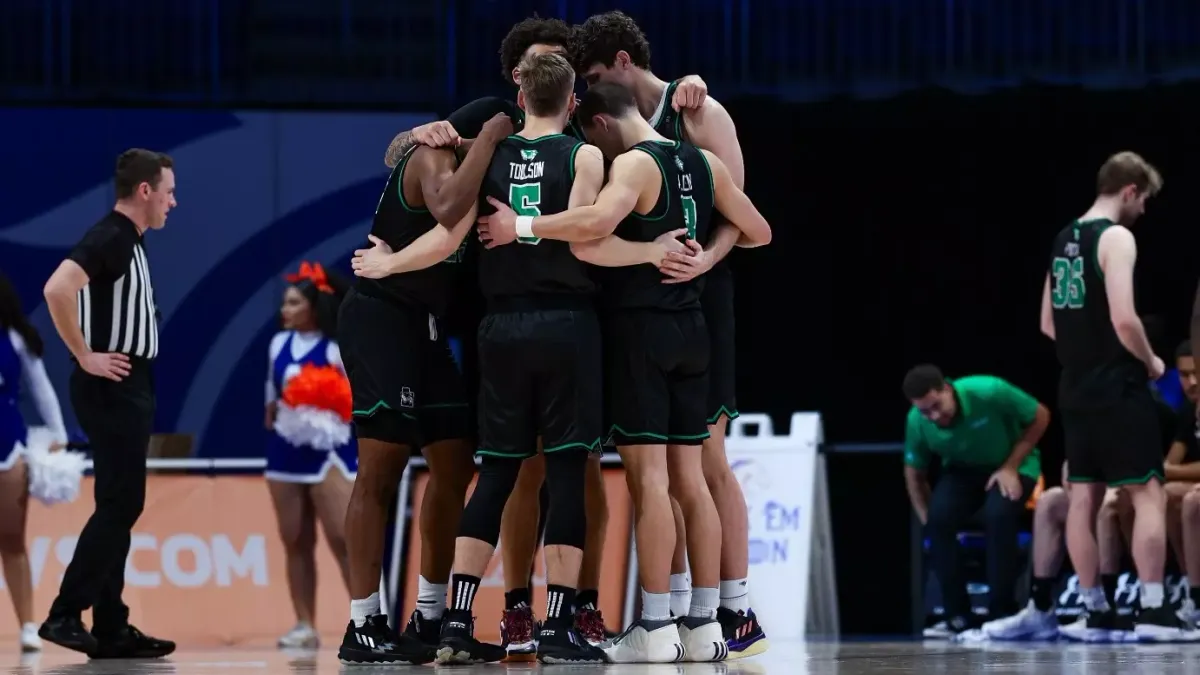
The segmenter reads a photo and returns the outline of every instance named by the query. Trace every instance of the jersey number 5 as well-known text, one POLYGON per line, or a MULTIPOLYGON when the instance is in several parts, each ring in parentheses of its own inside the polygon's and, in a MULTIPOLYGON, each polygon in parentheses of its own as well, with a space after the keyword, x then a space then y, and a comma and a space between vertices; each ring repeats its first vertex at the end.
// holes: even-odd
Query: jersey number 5
POLYGON ((681 202, 688 240, 695 240, 697 236, 697 208, 693 196, 681 196, 681 202))
POLYGON ((1067 258, 1063 257, 1055 257, 1052 262, 1052 271, 1054 282, 1051 291, 1052 308, 1057 309, 1080 309, 1085 305, 1086 288, 1083 276, 1084 272, 1084 262, 1082 257, 1067 258))
MULTIPOLYGON (((510 184, 509 199, 509 205, 518 216, 524 216, 535 217, 541 215, 539 207, 541 200, 541 187, 540 183, 510 184)), ((516 241, 521 244, 536 245, 542 240, 537 237, 517 237, 516 241)))

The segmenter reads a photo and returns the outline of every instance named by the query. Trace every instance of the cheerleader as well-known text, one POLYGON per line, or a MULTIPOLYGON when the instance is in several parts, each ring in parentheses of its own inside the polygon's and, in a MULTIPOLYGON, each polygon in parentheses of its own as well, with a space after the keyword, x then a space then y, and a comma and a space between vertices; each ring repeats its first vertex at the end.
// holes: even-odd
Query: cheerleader
POLYGON ((344 520, 357 468, 356 446, 350 436, 350 395, 335 337, 337 314, 344 291, 339 281, 327 275, 320 265, 303 264, 299 273, 285 277, 290 283, 284 294, 280 312, 283 331, 274 336, 269 347, 269 368, 266 386, 266 426, 271 432, 265 473, 285 547, 288 584, 298 623, 278 641, 281 648, 316 647, 319 639, 314 628, 316 584, 315 553, 316 524, 318 519, 346 581, 347 573, 344 520), (313 397, 338 399, 336 403, 324 404, 313 397), (345 408, 334 415, 331 408, 345 408))
POLYGON ((21 629, 20 646, 24 652, 40 651, 42 646, 38 634, 38 624, 33 622, 31 570, 25 544, 25 532, 29 497, 27 464, 23 457, 28 431, 18 407, 22 374, 28 379, 34 401, 44 424, 49 428, 56 446, 64 446, 67 438, 60 405, 42 362, 43 341, 22 311, 19 296, 8 279, 0 274, 0 325, 5 335, 0 341, 0 555, 5 579, 21 629))

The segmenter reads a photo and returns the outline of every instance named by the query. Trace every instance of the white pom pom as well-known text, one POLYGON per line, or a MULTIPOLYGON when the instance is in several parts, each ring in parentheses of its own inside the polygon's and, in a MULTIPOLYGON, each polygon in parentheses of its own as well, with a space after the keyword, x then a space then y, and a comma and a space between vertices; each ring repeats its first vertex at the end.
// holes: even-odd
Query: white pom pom
POLYGON ((30 496, 48 505, 71 502, 79 496, 82 478, 86 464, 86 457, 83 453, 64 451, 50 452, 50 447, 56 440, 52 432, 44 428, 31 428, 27 436, 24 455, 27 464, 30 496))
POLYGON ((280 402, 278 406, 273 429, 293 446, 307 446, 319 450, 331 451, 348 443, 351 436, 351 426, 342 420, 336 413, 311 406, 298 406, 294 408, 280 402))

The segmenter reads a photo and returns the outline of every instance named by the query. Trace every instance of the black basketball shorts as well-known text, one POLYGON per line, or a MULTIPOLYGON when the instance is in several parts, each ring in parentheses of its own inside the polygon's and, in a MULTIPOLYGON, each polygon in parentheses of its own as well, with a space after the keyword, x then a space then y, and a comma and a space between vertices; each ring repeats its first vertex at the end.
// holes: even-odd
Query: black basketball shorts
POLYGON ((721 265, 707 275, 701 297, 701 305, 708 330, 711 353, 708 370, 708 388, 706 411, 707 424, 716 424, 722 416, 732 420, 739 416, 736 402, 734 294, 732 274, 727 265, 721 265))
POLYGON ((1146 483, 1153 479, 1164 481, 1161 423, 1154 400, 1147 388, 1129 392, 1111 405, 1085 408, 1066 408, 1061 410, 1069 481, 1080 483, 1105 483, 1111 486, 1146 483))
POLYGON ((490 312, 480 323, 478 337, 480 388, 478 404, 479 454, 522 459, 537 455, 537 437, 542 436, 542 452, 581 451, 599 453, 602 429, 602 357, 600 327, 593 309, 490 312))
POLYGON ((357 437, 404 445, 418 449, 443 440, 474 438, 474 415, 466 395, 463 380, 447 343, 434 318, 421 308, 369 296, 350 290, 339 310, 338 340, 342 358, 352 390, 354 423, 357 437))
POLYGON ((670 444, 677 445, 700 445, 709 435, 707 426, 709 393, 709 333, 702 311, 666 312, 652 310, 616 310, 606 316, 605 345, 606 408, 609 425, 609 441, 616 446, 670 444))

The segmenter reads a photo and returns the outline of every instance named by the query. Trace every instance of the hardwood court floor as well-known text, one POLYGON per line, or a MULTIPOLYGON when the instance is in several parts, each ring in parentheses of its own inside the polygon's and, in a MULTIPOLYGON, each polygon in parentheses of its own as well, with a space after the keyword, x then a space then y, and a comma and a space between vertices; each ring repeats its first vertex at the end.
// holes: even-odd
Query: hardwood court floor
MULTIPOLYGON (((976 672, 991 675, 1063 674, 1113 675, 1155 671, 1153 675, 1200 674, 1200 645, 1079 645, 1067 644, 955 645, 927 642, 811 642, 774 645, 769 652, 753 659, 722 664, 549 666, 544 671, 566 675, 855 675, 873 673, 927 675, 965 675, 976 672)), ((314 652, 287 653, 266 649, 230 649, 181 650, 169 660, 150 662, 119 661, 90 663, 76 655, 52 647, 40 655, 23 657, 14 650, 0 655, 0 674, 39 675, 137 675, 328 674, 365 675, 428 672, 427 667, 373 668, 340 666, 333 647, 314 652)), ((498 664, 485 666, 453 667, 457 673, 488 675, 531 675, 540 668, 535 664, 498 664)))

